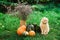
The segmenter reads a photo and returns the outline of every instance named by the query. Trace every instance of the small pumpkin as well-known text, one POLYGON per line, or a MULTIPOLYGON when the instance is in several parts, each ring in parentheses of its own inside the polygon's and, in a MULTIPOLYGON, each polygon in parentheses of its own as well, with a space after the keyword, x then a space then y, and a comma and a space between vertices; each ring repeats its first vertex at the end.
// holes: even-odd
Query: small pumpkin
POLYGON ((30 31, 29 32, 29 36, 35 36, 35 32, 32 30, 30 31))
POLYGON ((25 30, 26 32, 26 27, 27 26, 23 25, 17 29, 17 33, 18 35, 22 35, 25 30))
POLYGON ((30 34, 26 31, 24 31, 23 34, 24 36, 28 36, 30 34))

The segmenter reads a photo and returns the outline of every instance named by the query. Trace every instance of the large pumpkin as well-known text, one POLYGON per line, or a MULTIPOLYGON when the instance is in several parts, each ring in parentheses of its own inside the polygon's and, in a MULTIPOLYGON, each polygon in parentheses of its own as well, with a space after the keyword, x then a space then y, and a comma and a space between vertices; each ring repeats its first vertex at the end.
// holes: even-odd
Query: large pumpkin
POLYGON ((23 25, 17 29, 17 33, 18 35, 22 35, 25 30, 26 32, 26 27, 27 26, 23 25))
POLYGON ((25 30, 26 30, 26 25, 23 25, 19 28, 25 30))
POLYGON ((35 32, 31 30, 30 32, 29 30, 29 36, 35 36, 35 32))

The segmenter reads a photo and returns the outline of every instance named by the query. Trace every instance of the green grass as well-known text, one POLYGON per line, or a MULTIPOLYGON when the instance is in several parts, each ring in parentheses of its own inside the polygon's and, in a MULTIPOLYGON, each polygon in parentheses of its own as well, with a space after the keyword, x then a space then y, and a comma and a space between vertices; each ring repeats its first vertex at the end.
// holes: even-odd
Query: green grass
POLYGON ((37 34, 33 37, 25 36, 18 36, 16 33, 16 31, 19 26, 20 19, 17 17, 11 16, 7 14, 4 14, 0 13, 0 40, 60 40, 60 10, 59 12, 60 8, 53 6, 49 8, 49 6, 45 5, 47 6, 42 5, 38 6, 39 5, 32 5, 37 9, 33 10, 32 15, 31 13, 26 21, 27 25, 29 23, 37 23, 39 26, 41 18, 43 17, 47 17, 49 20, 49 26, 50 24, 49 28, 50 26, 50 31, 48 35, 42 35, 39 33, 35 33, 37 34), (40 10, 44 9, 43 10, 43 11, 40 10), (44 7, 41 7, 42 6, 44 7), (52 9, 52 7, 53 7, 53 8, 52 9))

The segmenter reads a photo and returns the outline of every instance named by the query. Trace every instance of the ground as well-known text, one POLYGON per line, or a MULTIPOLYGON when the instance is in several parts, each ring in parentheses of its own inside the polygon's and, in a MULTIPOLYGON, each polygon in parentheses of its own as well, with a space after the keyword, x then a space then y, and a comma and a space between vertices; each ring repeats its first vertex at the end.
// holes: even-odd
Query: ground
POLYGON ((35 33, 37 34, 33 37, 25 36, 21 36, 17 35, 16 31, 19 26, 20 19, 17 17, 6 14, 4 14, 0 13, 0 40, 60 40, 60 7, 56 7, 56 6, 52 4, 50 5, 33 5, 31 6, 35 8, 35 10, 33 10, 32 14, 29 15, 27 20, 26 21, 27 25, 29 23, 37 23, 39 26, 40 21, 42 17, 47 17, 49 19, 49 23, 50 31, 48 34, 49 35, 42 35, 39 33, 35 33), (52 5, 53 5, 53 6, 52 7, 52 5))

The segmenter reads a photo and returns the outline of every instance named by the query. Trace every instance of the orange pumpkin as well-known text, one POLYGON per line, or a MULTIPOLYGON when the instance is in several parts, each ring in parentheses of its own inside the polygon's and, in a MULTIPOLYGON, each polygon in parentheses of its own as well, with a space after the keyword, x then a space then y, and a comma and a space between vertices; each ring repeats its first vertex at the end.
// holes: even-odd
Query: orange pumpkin
POLYGON ((22 35, 25 30, 26 32, 26 27, 27 26, 23 25, 17 29, 17 33, 18 35, 22 35))
POLYGON ((29 36, 35 36, 35 32, 31 30, 30 32, 29 30, 29 36))
POLYGON ((23 25, 19 28, 22 29, 26 30, 26 26, 24 25, 23 25))

